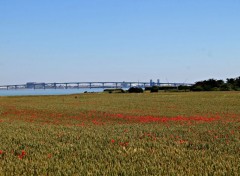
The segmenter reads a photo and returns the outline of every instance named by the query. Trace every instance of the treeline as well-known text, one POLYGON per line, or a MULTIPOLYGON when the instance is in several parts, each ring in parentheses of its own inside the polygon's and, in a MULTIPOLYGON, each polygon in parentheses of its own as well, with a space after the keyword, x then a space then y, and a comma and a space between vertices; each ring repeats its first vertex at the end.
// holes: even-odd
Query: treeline
POLYGON ((194 84, 195 85, 189 86, 179 86, 179 90, 183 90, 198 91, 230 91, 234 90, 239 91, 240 89, 240 76, 236 78, 230 78, 226 79, 226 81, 214 79, 210 79, 202 81, 199 81, 194 84))
MULTIPOLYGON (((184 92, 193 91, 240 91, 240 76, 236 78, 230 78, 226 79, 226 81, 214 79, 210 79, 202 81, 199 81, 192 85, 182 85, 177 87, 169 86, 155 86, 145 87, 145 91, 150 91, 152 93, 162 91, 179 92, 186 91, 184 92)), ((113 93, 143 93, 144 91, 141 87, 131 87, 126 91, 122 89, 105 89, 104 92, 113 93)))

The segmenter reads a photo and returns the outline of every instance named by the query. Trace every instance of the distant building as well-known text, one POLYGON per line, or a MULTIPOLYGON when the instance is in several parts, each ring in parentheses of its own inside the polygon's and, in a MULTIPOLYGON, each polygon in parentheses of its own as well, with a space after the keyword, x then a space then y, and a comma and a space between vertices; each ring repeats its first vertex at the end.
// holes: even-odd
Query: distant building
POLYGON ((150 81, 150 86, 153 86, 153 82, 151 78, 150 81))
POLYGON ((27 82, 26 84, 26 88, 31 89, 33 89, 35 84, 35 82, 27 82))
POLYGON ((155 82, 151 79, 150 80, 150 87, 153 86, 158 85, 156 86, 160 86, 160 79, 157 79, 157 83, 155 82))

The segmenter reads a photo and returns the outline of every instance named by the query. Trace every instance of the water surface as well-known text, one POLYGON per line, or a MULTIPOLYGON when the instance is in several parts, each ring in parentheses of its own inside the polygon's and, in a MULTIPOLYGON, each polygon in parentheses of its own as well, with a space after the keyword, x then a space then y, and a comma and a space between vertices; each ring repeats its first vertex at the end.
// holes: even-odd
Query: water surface
POLYGON ((85 91, 90 92, 102 92, 103 90, 102 88, 98 88, 90 89, 80 88, 82 89, 44 89, 46 90, 42 89, 18 89, 4 90, 0 90, 0 96, 20 96, 37 95, 64 95, 71 94, 84 93, 85 91))

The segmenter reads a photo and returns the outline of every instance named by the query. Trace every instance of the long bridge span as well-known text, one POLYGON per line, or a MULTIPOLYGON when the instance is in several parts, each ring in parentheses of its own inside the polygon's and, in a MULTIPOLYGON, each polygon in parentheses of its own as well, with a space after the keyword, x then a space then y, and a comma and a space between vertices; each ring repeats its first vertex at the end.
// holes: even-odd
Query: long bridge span
POLYGON ((191 85, 193 84, 185 83, 162 83, 158 82, 156 83, 151 81, 149 82, 65 82, 59 83, 61 82, 47 83, 40 83, 32 82, 24 84, 3 85, 0 85, 0 90, 20 89, 73 89, 88 88, 92 89, 93 88, 129 88, 135 86, 144 88, 147 87, 156 85, 157 86, 166 86, 177 87, 181 85, 191 85))

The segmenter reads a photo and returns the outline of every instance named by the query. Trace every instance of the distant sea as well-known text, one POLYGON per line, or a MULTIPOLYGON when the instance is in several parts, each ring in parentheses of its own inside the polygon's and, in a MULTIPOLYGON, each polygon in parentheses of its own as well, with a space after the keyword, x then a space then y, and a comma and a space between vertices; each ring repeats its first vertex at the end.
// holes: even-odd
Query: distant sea
POLYGON ((26 96, 43 95, 63 95, 74 94, 83 93, 87 91, 88 92, 101 92, 105 89, 101 88, 97 88, 87 89, 81 88, 79 89, 44 89, 46 90, 42 89, 20 89, 0 90, 0 96, 26 96))

